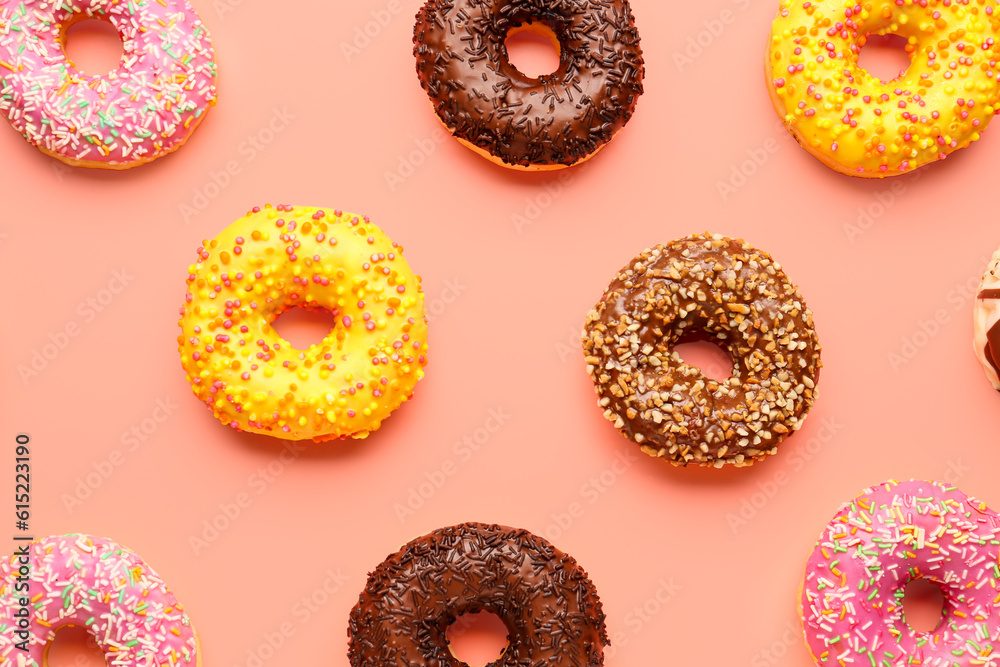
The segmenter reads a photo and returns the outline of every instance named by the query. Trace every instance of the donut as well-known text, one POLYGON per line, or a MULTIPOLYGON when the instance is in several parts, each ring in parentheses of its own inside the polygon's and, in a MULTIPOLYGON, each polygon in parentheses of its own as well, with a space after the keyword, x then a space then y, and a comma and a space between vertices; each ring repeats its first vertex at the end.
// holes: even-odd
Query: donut
POLYGON ((195 395, 209 407, 218 420, 238 430, 291 439, 366 438, 400 404, 409 399, 426 366, 426 323, 420 278, 413 273, 403 255, 403 250, 366 217, 336 210, 284 205, 257 207, 197 249, 197 262, 189 267, 178 342, 182 364, 195 395), (301 351, 282 339, 271 325, 280 314, 293 307, 327 311, 336 318, 336 325, 322 341, 301 351))
POLYGON ((804 148, 829 167, 847 175, 869 178, 899 175, 938 160, 978 139, 997 110, 1000 97, 1000 15, 994 0, 957 1, 947 0, 871 0, 865 3, 836 0, 781 0, 770 34, 765 72, 771 99, 788 130, 804 148), (860 53, 870 35, 904 36, 911 63, 904 75, 885 83, 859 66, 860 53))
POLYGON ((689 236, 645 250, 620 270, 597 305, 587 314, 582 342, 588 370, 605 416, 627 438, 640 445, 643 452, 676 465, 747 466, 776 452, 777 443, 801 426, 816 397, 821 352, 811 312, 778 263, 767 254, 740 240, 709 233, 689 236), (734 362, 733 375, 722 383, 705 376, 699 368, 684 363, 673 349, 679 342, 710 341, 723 348, 734 362))
POLYGON ((989 380, 995 389, 1000 390, 1000 248, 994 254, 983 277, 974 307, 974 349, 989 380))
POLYGON ((209 34, 188 0, 25 0, 0 5, 0 110, 19 133, 43 152, 70 165, 119 170, 142 165, 179 148, 204 118, 206 110, 216 102, 216 62, 209 34), (63 51, 67 28, 87 18, 108 21, 118 32, 125 50, 118 68, 104 75, 94 76, 81 72, 63 51))
POLYGON ((462 144, 499 165, 520 170, 555 170, 583 162, 609 142, 628 123, 643 88, 644 63, 633 16, 627 0, 555 0, 543 3, 532 0, 428 0, 418 12, 414 32, 414 51, 419 79, 442 123, 462 144), (555 72, 535 78, 524 75, 510 63, 505 43, 508 36, 525 30, 548 37, 559 52, 559 66, 555 72))
POLYGON ((983 503, 949 485, 933 481, 890 481, 868 488, 853 500, 843 505, 825 529, 808 560, 800 600, 805 639, 817 665, 961 667, 995 664, 994 647, 1000 638, 998 557, 1000 550, 1000 517, 983 503), (942 620, 932 632, 917 632, 906 623, 902 600, 906 584, 920 577, 940 587, 944 600, 942 620))
POLYGON ((49 647, 59 630, 68 626, 84 627, 105 655, 108 664, 117 667, 201 667, 201 653, 198 637, 184 608, 159 575, 134 553, 109 539, 78 534, 44 538, 21 546, 12 557, 0 564, 0 629, 0 663, 25 667, 46 666, 49 647))
POLYGON ((527 530, 480 523, 467 523, 440 529, 414 540, 390 556, 373 571, 349 618, 349 657, 352 667, 377 667, 392 665, 439 665, 443 667, 460 667, 464 664, 451 653, 445 631, 460 615, 488 610, 502 620, 508 631, 508 644, 501 657, 490 666, 511 667, 522 665, 574 665, 595 667, 603 664, 603 648, 609 644, 602 606, 592 581, 573 558, 527 530))

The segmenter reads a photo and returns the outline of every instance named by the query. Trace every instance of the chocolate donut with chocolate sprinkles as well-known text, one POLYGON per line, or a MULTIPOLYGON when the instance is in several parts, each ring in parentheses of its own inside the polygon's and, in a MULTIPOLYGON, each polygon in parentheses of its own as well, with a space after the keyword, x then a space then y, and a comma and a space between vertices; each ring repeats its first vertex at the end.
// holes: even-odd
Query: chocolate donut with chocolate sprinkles
POLYGON ((644 251, 619 272, 601 300, 587 316, 583 338, 586 361, 605 417, 648 455, 663 458, 676 465, 747 466, 776 452, 778 442, 800 427, 816 397, 821 348, 814 329, 812 313, 793 284, 770 255, 740 240, 706 233, 679 239, 644 251), (673 348, 679 343, 698 340, 711 341, 723 348, 734 362, 732 376, 720 382, 705 376, 699 368, 683 362, 673 348))
POLYGON ((375 568, 349 617, 349 657, 352 667, 374 667, 410 665, 456 667, 465 665, 452 654, 445 632, 461 614, 489 611, 501 619, 508 630, 508 645, 491 667, 518 667, 530 665, 603 666, 603 647, 609 644, 602 606, 592 582, 577 562, 542 538, 522 529, 479 523, 466 523, 440 529, 410 542, 375 568))
POLYGON ((974 345, 977 356, 987 377, 995 389, 1000 390, 1000 248, 994 254, 983 277, 974 307, 974 345))
POLYGON ((579 163, 597 153, 628 121, 643 90, 644 65, 634 18, 627 0, 428 0, 417 14, 414 35, 417 74, 440 119, 461 143, 497 163, 507 167, 526 170, 557 169, 579 163), (554 73, 534 78, 517 71, 508 58, 506 38, 525 29, 550 38, 559 53, 559 66, 554 73))

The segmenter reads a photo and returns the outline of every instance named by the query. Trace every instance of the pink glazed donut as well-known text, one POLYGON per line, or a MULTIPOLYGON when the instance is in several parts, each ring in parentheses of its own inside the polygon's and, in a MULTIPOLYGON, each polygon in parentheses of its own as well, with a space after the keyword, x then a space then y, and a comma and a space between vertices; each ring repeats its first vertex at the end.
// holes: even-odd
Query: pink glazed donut
POLYGON ((143 164, 180 148, 203 118, 208 107, 216 103, 216 64, 210 37, 194 9, 184 0, 0 0, 0 110, 16 130, 43 152, 72 165, 122 170, 143 164), (119 68, 100 76, 85 75, 66 57, 63 48, 67 27, 89 18, 109 21, 118 32, 125 48, 119 68))
POLYGON ((134 553, 108 539, 75 534, 45 538, 23 546, 8 560, 0 564, 0 656, 0 664, 21 667, 46 665, 48 647, 59 629, 70 625, 83 627, 93 636, 112 667, 201 667, 199 640, 184 609, 159 576, 134 553))
POLYGON ((994 647, 1000 638, 1000 572, 997 567, 1000 548, 1000 517, 981 502, 948 485, 931 481, 889 481, 870 488, 841 508, 825 530, 808 561, 800 599, 806 643, 818 665, 957 667, 997 664, 994 647), (940 586, 944 599, 943 618, 932 632, 916 632, 905 622, 902 601, 906 583, 922 577, 940 586))

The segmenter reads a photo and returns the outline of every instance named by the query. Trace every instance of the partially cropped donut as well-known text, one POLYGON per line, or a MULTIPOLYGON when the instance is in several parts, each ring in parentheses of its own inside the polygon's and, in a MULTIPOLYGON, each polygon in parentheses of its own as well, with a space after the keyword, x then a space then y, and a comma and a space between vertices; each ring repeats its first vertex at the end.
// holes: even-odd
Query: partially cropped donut
POLYGON ((781 0, 770 34, 766 64, 767 85, 776 111, 800 144, 829 167, 848 175, 870 178, 902 174, 944 157, 980 138, 1000 104, 1000 13, 994 0, 957 1, 947 0, 869 0, 862 2, 835 0, 781 0), (888 34, 906 37, 911 64, 903 75, 885 84, 859 66, 858 58, 869 36, 888 34))
POLYGON ((994 254, 984 274, 974 307, 974 346, 976 354, 987 377, 995 389, 1000 390, 1000 248, 994 254))
POLYGON ((402 403, 409 399, 427 364, 426 323, 421 283, 403 256, 403 250, 366 217, 331 209, 268 205, 255 208, 198 249, 197 262, 190 266, 178 340, 182 364, 196 396, 209 407, 219 421, 236 429, 292 440, 311 438, 318 441, 341 437, 365 438, 402 403), (336 317, 336 325, 322 341, 302 351, 282 339, 270 324, 281 314, 293 307, 327 311, 336 317))
POLYGON ((528 170, 560 169, 584 161, 608 143, 630 119, 642 90, 644 67, 638 34, 628 0, 427 0, 417 15, 414 37, 418 76, 440 119, 461 143, 494 162, 510 168, 528 170), (548 36, 559 52, 559 65, 555 72, 535 78, 521 73, 510 62, 505 44, 508 35, 527 30, 548 36))
POLYGON ((979 500, 966 495, 952 485, 931 481, 889 481, 867 489, 840 509, 823 532, 808 560, 800 601, 806 643, 817 665, 966 667, 996 664, 995 648, 1000 640, 1000 577, 997 570, 1000 551, 1000 517, 979 500), (920 577, 939 586, 944 596, 942 619, 931 632, 916 632, 906 621, 903 604, 905 586, 920 577))
POLYGON ((450 652, 446 630, 462 614, 488 611, 499 617, 508 630, 508 645, 493 667, 519 667, 523 665, 557 665, 595 667, 603 664, 603 647, 609 644, 601 602, 589 577, 577 561, 541 538, 525 530, 479 523, 467 523, 444 528, 410 542, 374 569, 349 618, 349 657, 352 667, 386 667, 400 665, 434 665, 454 667, 465 665, 450 652))
POLYGON ((680 465, 694 464, 719 467, 727 463, 745 467, 776 452, 779 442, 801 426, 816 397, 821 351, 810 310, 777 261, 744 241, 706 233, 687 237, 645 250, 620 270, 598 304, 587 315, 583 339, 587 365, 606 418, 625 436, 640 445, 644 453, 680 465), (673 349, 676 344, 696 340, 712 341, 726 350, 734 363, 732 376, 720 382, 706 376, 700 369, 683 362, 673 349))
POLYGON ((140 165, 176 150, 186 141, 216 100, 216 63, 212 44, 205 26, 187 0, 28 0, 0 4, 0 111, 29 142, 47 154, 71 165, 120 170, 140 165), (119 66, 111 72, 95 76, 81 72, 63 51, 67 28, 84 19, 106 20, 119 32, 124 52, 119 66))
POLYGON ((134 553, 109 539, 78 534, 44 538, 20 547, 15 554, 0 565, 0 664, 27 667, 46 667, 48 648, 59 630, 68 626, 84 627, 105 655, 108 664, 117 667, 201 667, 201 655, 198 637, 184 608, 159 575, 134 553))

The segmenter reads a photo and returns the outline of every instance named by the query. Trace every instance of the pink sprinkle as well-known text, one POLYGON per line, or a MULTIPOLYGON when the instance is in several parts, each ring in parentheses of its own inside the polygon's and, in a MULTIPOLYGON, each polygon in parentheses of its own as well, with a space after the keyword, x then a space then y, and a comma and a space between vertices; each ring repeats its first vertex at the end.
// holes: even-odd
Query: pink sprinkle
POLYGON ((342 324, 343 323, 345 327, 350 327, 352 323, 352 320, 350 316, 344 316, 342 320, 342 324))

